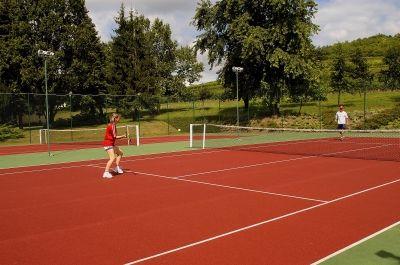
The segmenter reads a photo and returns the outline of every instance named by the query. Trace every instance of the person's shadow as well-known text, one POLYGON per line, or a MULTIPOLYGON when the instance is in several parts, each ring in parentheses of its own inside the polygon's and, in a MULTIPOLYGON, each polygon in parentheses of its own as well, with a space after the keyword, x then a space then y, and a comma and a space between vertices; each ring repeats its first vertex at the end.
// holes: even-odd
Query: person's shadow
POLYGON ((389 259, 393 259, 398 261, 400 265, 400 256, 395 255, 392 253, 388 252, 384 250, 382 250, 378 252, 377 251, 376 255, 382 258, 389 259))

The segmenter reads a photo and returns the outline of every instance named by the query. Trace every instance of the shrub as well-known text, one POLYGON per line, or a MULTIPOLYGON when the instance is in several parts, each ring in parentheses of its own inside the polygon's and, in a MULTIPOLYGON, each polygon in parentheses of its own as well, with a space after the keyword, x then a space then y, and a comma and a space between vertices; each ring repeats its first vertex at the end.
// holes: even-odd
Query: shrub
POLYGON ((23 138, 24 136, 21 130, 8 125, 0 125, 0 141, 4 141, 8 139, 14 139, 23 138))
POLYGON ((391 126, 397 122, 395 122, 400 116, 400 105, 397 105, 394 109, 385 110, 377 114, 366 120, 366 122, 365 127, 369 129, 377 129, 384 128, 392 124, 391 126))

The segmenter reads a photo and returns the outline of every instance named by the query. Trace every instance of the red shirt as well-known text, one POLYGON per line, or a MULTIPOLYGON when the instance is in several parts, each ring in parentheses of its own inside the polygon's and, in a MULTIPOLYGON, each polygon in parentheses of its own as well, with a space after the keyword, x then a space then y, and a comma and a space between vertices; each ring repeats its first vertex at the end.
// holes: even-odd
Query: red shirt
POLYGON ((103 146, 115 146, 115 143, 117 135, 117 130, 115 124, 111 123, 107 125, 106 131, 103 143, 103 146))

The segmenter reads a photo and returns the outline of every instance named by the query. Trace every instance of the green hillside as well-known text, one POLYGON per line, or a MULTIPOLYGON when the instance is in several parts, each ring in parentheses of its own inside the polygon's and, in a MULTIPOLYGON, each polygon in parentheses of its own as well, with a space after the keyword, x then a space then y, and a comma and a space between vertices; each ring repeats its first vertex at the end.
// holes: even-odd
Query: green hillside
POLYGON ((367 59, 370 70, 373 74, 379 74, 383 67, 383 58, 389 49, 389 48, 398 46, 400 49, 400 33, 394 36, 389 36, 381 34, 365 38, 357 39, 353 41, 349 41, 338 43, 332 45, 316 48, 322 60, 325 70, 324 68, 326 74, 323 76, 327 77, 326 73, 327 74, 330 70, 331 66, 339 45, 343 46, 342 47, 343 53, 347 60, 350 60, 351 56, 355 51, 358 47, 362 52, 362 53, 367 59))

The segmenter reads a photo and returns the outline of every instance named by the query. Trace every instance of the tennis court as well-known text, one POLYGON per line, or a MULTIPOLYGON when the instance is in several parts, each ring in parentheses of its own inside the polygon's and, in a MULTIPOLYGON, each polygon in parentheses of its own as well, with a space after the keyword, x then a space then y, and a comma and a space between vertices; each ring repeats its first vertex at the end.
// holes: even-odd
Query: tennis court
MULTIPOLYGON (((0 256, 3 264, 311 264, 400 221, 400 170, 398 158, 400 153, 400 137, 396 135, 385 138, 370 135, 370 141, 350 137, 342 141, 333 141, 324 134, 315 140, 308 137, 290 137, 284 133, 267 143, 253 142, 261 136, 240 139, 240 144, 226 144, 235 139, 225 131, 226 138, 213 134, 206 145, 214 144, 213 148, 125 157, 122 164, 126 172, 110 180, 100 178, 105 164, 105 159, 48 165, 0 169, 1 209, 0 256), (283 143, 282 138, 290 140, 283 143)), ((147 148, 143 146, 130 148, 147 148)))

